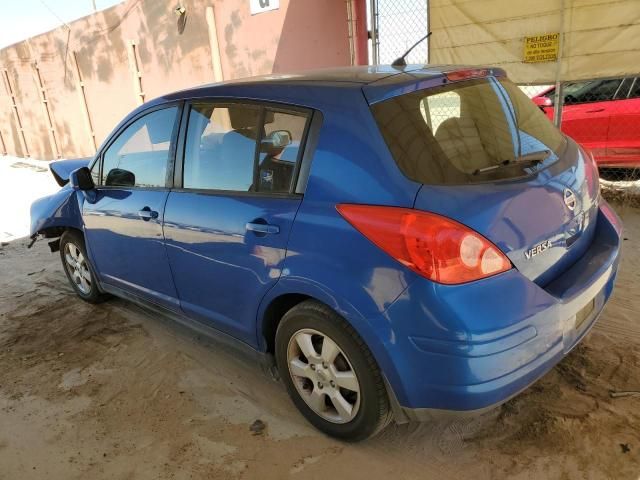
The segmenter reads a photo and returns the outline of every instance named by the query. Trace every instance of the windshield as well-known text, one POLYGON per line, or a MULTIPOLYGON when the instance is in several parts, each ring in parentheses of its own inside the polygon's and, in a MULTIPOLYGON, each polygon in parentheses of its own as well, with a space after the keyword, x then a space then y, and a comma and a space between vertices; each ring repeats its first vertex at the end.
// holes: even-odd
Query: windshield
POLYGON ((422 90, 398 96, 371 106, 373 115, 392 154, 404 174, 413 180, 427 184, 452 184, 471 183, 520 177, 532 173, 534 162, 521 161, 534 153, 548 151, 542 158, 545 166, 555 162, 561 154, 566 142, 563 136, 521 90, 508 80, 491 78, 473 80, 440 87, 422 90))

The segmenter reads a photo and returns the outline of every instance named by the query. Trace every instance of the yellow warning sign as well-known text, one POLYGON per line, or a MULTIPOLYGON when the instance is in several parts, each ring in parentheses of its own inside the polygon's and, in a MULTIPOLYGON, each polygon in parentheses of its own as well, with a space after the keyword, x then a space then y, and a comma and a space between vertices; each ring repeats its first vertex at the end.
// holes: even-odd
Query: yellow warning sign
POLYGON ((560 33, 551 33, 528 37, 525 37, 524 42, 524 63, 531 63, 552 62, 558 60, 559 44, 560 33))

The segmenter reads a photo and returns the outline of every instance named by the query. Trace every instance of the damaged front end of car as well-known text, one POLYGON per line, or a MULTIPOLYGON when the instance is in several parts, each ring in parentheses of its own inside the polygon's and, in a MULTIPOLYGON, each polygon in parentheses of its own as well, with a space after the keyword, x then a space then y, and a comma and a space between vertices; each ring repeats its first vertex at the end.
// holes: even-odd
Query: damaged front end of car
POLYGON ((88 174, 90 179, 90 174, 87 167, 90 159, 79 159, 75 160, 64 160, 50 163, 50 169, 56 181, 62 188, 56 193, 39 199, 33 202, 30 212, 31 221, 30 228, 31 247, 39 237, 56 239, 48 243, 53 253, 59 249, 59 236, 68 228, 82 229, 82 222, 81 211, 85 196, 82 186, 88 174))

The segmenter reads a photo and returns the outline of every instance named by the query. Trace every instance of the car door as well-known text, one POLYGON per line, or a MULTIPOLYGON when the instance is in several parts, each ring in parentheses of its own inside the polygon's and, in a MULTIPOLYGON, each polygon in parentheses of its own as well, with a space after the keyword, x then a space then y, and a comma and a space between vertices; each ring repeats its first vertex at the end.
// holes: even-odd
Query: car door
POLYGON ((164 215, 164 231, 169 259, 182 309, 190 317, 215 327, 252 345, 256 343, 256 313, 262 297, 277 281, 282 272, 289 232, 302 198, 295 192, 309 112, 292 108, 276 108, 254 104, 197 102, 190 105, 183 115, 185 126, 180 136, 185 138, 182 162, 178 161, 174 188, 169 195, 164 215))
POLYGON ((88 248, 101 282, 115 286, 169 308, 180 309, 163 241, 162 222, 164 208, 169 191, 167 180, 172 178, 172 163, 174 155, 179 105, 170 105, 143 112, 117 132, 100 154, 99 159, 91 170, 97 185, 95 199, 84 203, 83 217, 88 248))
POLYGON ((565 100, 566 107, 563 111, 562 130, 567 134, 593 153, 596 158, 600 159, 606 156, 606 148, 610 123, 611 109, 611 103, 621 83, 621 79, 610 79, 591 82, 584 90, 576 92, 575 95, 566 95, 565 100))
MULTIPOLYGON (((564 104, 562 114, 561 130, 584 147, 588 149, 599 159, 605 156, 610 117, 610 103, 621 83, 621 79, 608 79, 586 82, 579 82, 568 85, 564 91, 564 104)), ((545 108, 545 113, 553 119, 553 108, 545 108)))
POLYGON ((602 163, 614 166, 635 168, 640 166, 640 78, 625 78, 611 105, 610 120, 610 125, 607 144, 606 157, 602 163))

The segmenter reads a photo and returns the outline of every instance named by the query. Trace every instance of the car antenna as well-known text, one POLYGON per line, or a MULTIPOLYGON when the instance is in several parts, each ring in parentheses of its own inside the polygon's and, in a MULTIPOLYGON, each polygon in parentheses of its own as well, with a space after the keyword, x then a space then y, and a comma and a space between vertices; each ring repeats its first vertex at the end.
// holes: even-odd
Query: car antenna
POLYGON ((392 62, 391 66, 398 67, 403 67, 407 65, 405 59, 406 56, 419 44, 430 36, 432 32, 428 32, 425 36, 420 39, 414 44, 401 56, 396 59, 392 62))

